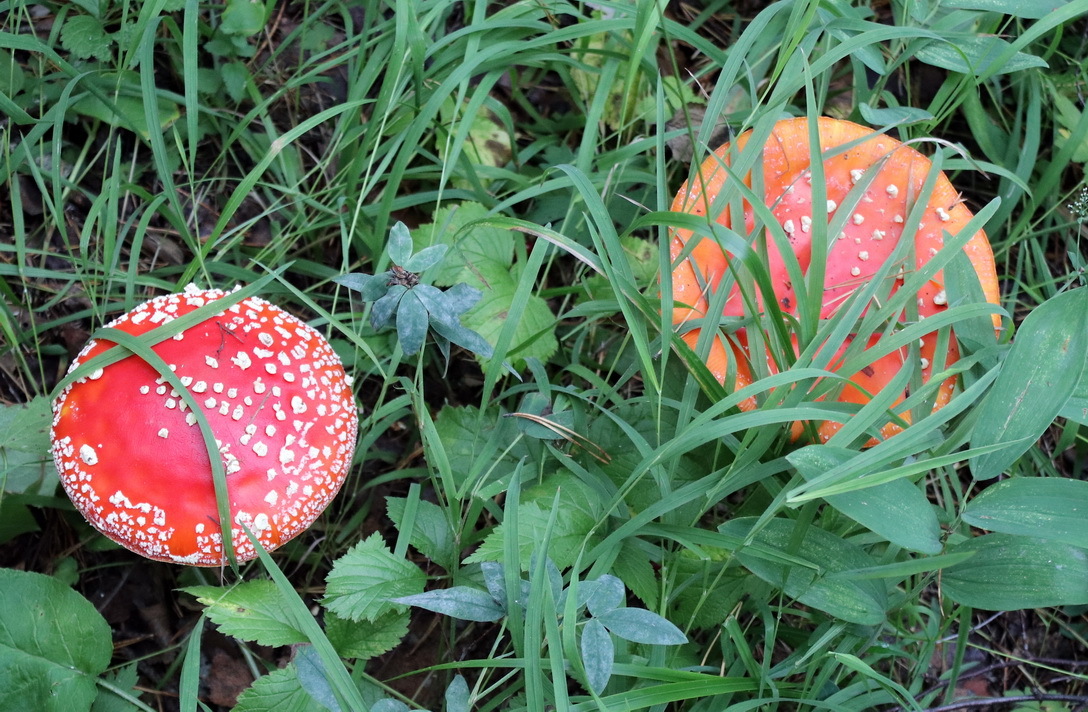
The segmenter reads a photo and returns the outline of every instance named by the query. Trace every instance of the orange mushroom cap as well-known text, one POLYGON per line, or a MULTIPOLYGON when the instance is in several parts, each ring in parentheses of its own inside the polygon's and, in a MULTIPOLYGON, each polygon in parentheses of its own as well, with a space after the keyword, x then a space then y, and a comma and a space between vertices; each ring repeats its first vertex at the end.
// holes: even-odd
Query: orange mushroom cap
MULTIPOLYGON (((839 233, 828 237, 828 251, 820 318, 829 318, 858 287, 870 281, 895 250, 915 200, 920 196, 932 163, 924 155, 894 139, 849 121, 821 117, 817 119, 820 147, 825 153, 856 140, 850 147, 824 159, 822 166, 829 222, 850 191, 872 171, 877 171, 839 233)), ((823 220, 825 206, 812 207, 812 176, 808 118, 779 120, 762 150, 761 167, 765 202, 786 235, 801 271, 807 274, 811 261, 812 220, 823 220)), ((674 326, 705 317, 712 291, 718 288, 732 257, 713 240, 694 237, 689 230, 673 229, 671 243, 674 326), (677 260, 687 247, 686 258, 677 260)), ((944 174, 940 172, 914 236, 914 268, 921 269, 943 248, 945 232, 955 235, 974 217, 944 174)), ((671 210, 705 216, 727 183, 731 152, 742 150, 752 135, 749 130, 720 148, 701 165, 698 175, 679 189, 671 210)), ((728 341, 716 336, 707 358, 708 369, 721 382, 738 390, 753 381, 747 335, 742 327, 728 341), (736 374, 735 383, 724 383, 731 362, 736 374)), ((863 405, 902 369, 908 353, 903 349, 872 360, 857 373, 839 373, 850 381, 839 393, 837 401, 863 405)), ((986 300, 997 305, 999 297, 993 254, 985 234, 980 229, 963 247, 979 279, 986 300)), ((767 238, 767 269, 781 313, 797 316, 797 298, 777 241, 767 238)), ((937 272, 917 293, 918 316, 924 319, 948 308, 942 272, 937 272)), ((939 332, 925 333, 920 344, 922 382, 930 379, 939 332)), ((736 282, 725 299, 724 316, 743 316, 746 310, 736 282)), ((948 404, 956 381, 952 376, 939 385, 933 410, 948 404)), ((745 204, 745 226, 734 229, 750 235, 756 227, 751 205, 745 204)), ((827 441, 842 425, 827 421, 818 427, 820 440, 827 441)), ((946 367, 960 358, 954 338, 943 360, 946 367)), ((684 341, 694 348, 699 336, 698 327, 681 334, 684 341)), ((838 372, 841 354, 855 337, 849 338, 832 360, 829 369, 838 372)), ((903 429, 891 421, 880 430, 885 439, 903 429)), ((727 209, 714 217, 723 226, 732 227, 727 209)), ((743 410, 755 409, 757 402, 751 398, 740 404, 743 410)), ((885 297, 895 293, 902 282, 897 279, 885 297)), ((873 347, 879 336, 871 336, 865 349, 873 347)), ((794 424, 794 438, 801 434, 801 424, 794 424)), ((902 393, 895 401, 896 406, 907 397, 902 393)), ((909 423, 909 412, 899 416, 909 423)))
MULTIPOLYGON (((214 434, 226 475, 233 543, 238 561, 253 559, 257 552, 239 524, 247 524, 266 550, 272 550, 306 529, 338 493, 352 461, 358 423, 350 379, 325 338, 312 327, 267 301, 252 296, 152 347, 196 399, 214 434)), ((79 511, 103 534, 127 548, 153 560, 214 567, 225 563, 211 465, 195 414, 154 368, 138 356, 129 356, 67 386, 53 402, 52 453, 63 487, 79 511)), ((136 336, 227 295, 222 290, 200 290, 190 285, 183 293, 155 297, 107 325, 136 336)), ((70 371, 114 346, 109 341, 91 340, 73 362, 70 371)))

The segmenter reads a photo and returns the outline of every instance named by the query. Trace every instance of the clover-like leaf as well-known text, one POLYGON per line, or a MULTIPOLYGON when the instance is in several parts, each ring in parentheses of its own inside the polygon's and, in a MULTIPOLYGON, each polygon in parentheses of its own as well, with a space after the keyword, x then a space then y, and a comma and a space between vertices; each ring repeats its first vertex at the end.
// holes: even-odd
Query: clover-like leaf
POLYGON ((413 245, 410 232, 403 222, 398 222, 391 228, 387 248, 387 252, 391 261, 395 264, 404 267, 406 267, 412 256, 413 245))
POLYGON ((625 600, 625 587, 622 581, 613 575, 603 575, 597 580, 598 585, 586 602, 589 612, 594 616, 600 616, 618 608, 625 600))
POLYGON ((443 244, 438 245, 433 245, 413 255, 404 263, 401 266, 410 272, 419 273, 439 263, 445 256, 448 250, 448 246, 443 244))
POLYGON ((482 622, 490 622, 498 620, 505 615, 505 610, 488 592, 466 586, 456 586, 451 588, 437 590, 391 599, 392 603, 415 606, 463 620, 482 622))
POLYGON ((631 642, 661 645, 679 645, 687 642, 687 638, 680 629, 663 617, 648 610, 637 608, 618 608, 595 617, 612 633, 631 642))
POLYGON ((602 624, 596 619, 590 619, 583 629, 580 643, 582 663, 585 670, 586 680, 589 686, 595 693, 600 694, 604 689, 612 674, 614 663, 614 644, 610 634, 602 624))
POLYGON ((405 354, 411 355, 419 352, 425 342, 429 321, 429 316, 426 308, 413 291, 409 291, 400 301, 397 310, 397 331, 401 346, 405 354))
POLYGON ((347 288, 357 292, 364 301, 377 301, 389 291, 390 272, 384 272, 374 275, 359 273, 351 273, 334 278, 333 281, 347 288))
POLYGON ((389 320, 398 310, 398 306, 402 298, 408 289, 402 285, 394 285, 390 287, 385 295, 375 302, 371 312, 371 325, 376 330, 385 326, 389 320))

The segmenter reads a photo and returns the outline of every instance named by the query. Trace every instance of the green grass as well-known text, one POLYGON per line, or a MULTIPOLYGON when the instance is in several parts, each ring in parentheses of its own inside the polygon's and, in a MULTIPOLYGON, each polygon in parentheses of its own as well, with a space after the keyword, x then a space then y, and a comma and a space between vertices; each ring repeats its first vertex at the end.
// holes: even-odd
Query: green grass
MULTIPOLYGON (((5 566, 55 574, 91 600, 106 567, 157 566, 100 546, 101 538, 72 515, 46 459, 46 403, 84 337, 140 300, 193 283, 216 288, 267 280, 261 295, 303 316, 328 336, 353 377, 362 417, 355 464, 342 493, 312 532, 235 574, 168 567, 178 600, 208 610, 195 630, 219 625, 261 678, 236 709, 320 709, 572 710, 923 709, 956 701, 956 680, 976 664, 1018 663, 1008 689, 1086 699, 1088 534, 1072 515, 1069 536, 1055 534, 1086 485, 1084 333, 1077 332, 1086 278, 1088 2, 946 3, 721 2, 700 9, 658 4, 409 0, 277 4, 113 1, 35 4, 11 0, 0 11, 0 177, 11 198, 0 210, 0 390, 9 436, 0 435, 0 536, 5 566), (750 237, 667 212, 675 191, 709 152, 716 122, 764 139, 777 118, 824 114, 865 122, 934 155, 985 228, 996 254, 1006 334, 988 345, 988 308, 968 300, 940 317, 964 341, 960 392, 948 408, 928 416, 931 389, 911 388, 915 426, 874 448, 861 447, 889 416, 881 403, 851 413, 817 398, 836 386, 823 376, 834 349, 851 334, 888 332, 889 350, 915 342, 921 328, 890 329, 911 293, 862 313, 876 289, 859 293, 828 321, 802 289, 796 323, 753 313, 781 370, 738 392, 722 387, 700 362, 714 328, 691 350, 676 339, 671 319, 669 227, 690 227, 736 247, 750 237), (448 244, 445 261, 421 276, 439 289, 466 282, 484 296, 461 320, 490 343, 489 358, 454 347, 448 362, 431 339, 420 353, 405 353, 395 329, 371 326, 371 306, 336 278, 391 269, 389 235, 399 221, 410 227, 415 249, 448 244), (1017 532, 983 526, 971 504, 999 473, 1003 479, 1050 478, 1069 484, 1062 497, 1028 501, 1048 518, 1017 532), (616 577, 626 608, 651 611, 687 641, 632 640, 616 607, 600 602, 616 577), (425 598, 412 607, 353 599, 352 580, 402 595, 462 589, 479 608, 425 598), (789 423, 833 419, 848 423, 826 448, 790 442, 789 423), (414 633, 392 656, 434 651, 399 680, 380 676, 378 658, 405 637, 410 616, 414 633), (1033 364, 1069 386, 1040 394, 1024 374, 1033 364), (1080 352, 1044 359, 1037 346, 1066 335, 1080 352), (302 645, 284 671, 257 646, 302 645), (615 650, 606 686, 592 683, 608 640, 615 650), (1006 417, 1014 395, 1028 399, 1035 421, 1006 417), (1036 637, 1023 646, 1008 632, 1020 622, 1036 637), (681 142, 693 146, 694 163, 675 157, 681 142), (755 395, 761 407, 745 412, 736 405, 755 395), (794 353, 790 333, 812 347, 794 353), (878 501, 885 519, 864 516, 878 501)), ((136 676, 123 655, 81 670, 118 709, 157 709, 151 689, 177 692, 181 710, 200 709, 201 637, 174 644, 180 663, 136 676)), ((753 306, 764 281, 759 240, 734 278, 753 306)), ((716 207, 739 210, 748 190, 733 180, 716 207)), ((756 220, 769 241, 786 237, 767 209, 756 220)), ((756 149, 732 161, 737 176, 758 162, 756 149)), ((964 272, 951 248, 932 265, 964 272)), ((839 226, 815 224, 818 252, 839 226)), ((0 649, 0 670, 25 663, 0 649)))

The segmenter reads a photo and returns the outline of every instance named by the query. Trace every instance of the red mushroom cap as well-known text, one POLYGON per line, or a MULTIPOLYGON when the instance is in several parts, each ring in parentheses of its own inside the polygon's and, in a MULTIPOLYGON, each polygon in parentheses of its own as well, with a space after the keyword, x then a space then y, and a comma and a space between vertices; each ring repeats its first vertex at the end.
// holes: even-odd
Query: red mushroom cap
MULTIPOLYGON (((350 379, 325 338, 313 328, 269 302, 252 296, 152 347, 197 400, 214 433, 225 471, 232 524, 232 540, 238 561, 253 559, 257 553, 239 524, 245 523, 269 551, 305 530, 336 495, 351 465, 358 423, 350 379)), ((195 415, 149 363, 131 355, 67 386, 53 403, 53 455, 63 486, 74 504, 96 529, 128 549, 154 560, 203 566, 222 566, 224 559, 211 466, 195 415)), ((191 285, 182 293, 156 297, 107 325, 133 335, 142 334, 228 294, 220 290, 200 290, 191 285)), ((72 364, 72 369, 115 346, 107 341, 90 340, 72 364)))
MULTIPOLYGON (((858 287, 871 280, 880 267, 890 259, 904 231, 905 223, 931 169, 931 160, 907 145, 852 122, 822 117, 818 119, 819 146, 825 152, 855 141, 859 142, 822 162, 827 206, 813 206, 809 121, 805 118, 778 121, 761 153, 765 202, 785 232, 802 272, 807 272, 811 262, 811 229, 813 220, 831 219, 852 188, 871 170, 877 171, 838 235, 830 235, 820 318, 829 318, 858 287)), ((693 236, 690 231, 675 229, 671 243, 676 326, 705 316, 711 291, 717 288, 732 258, 713 240, 701 239, 690 248, 688 258, 675 262, 693 236)), ((915 265, 902 265, 903 273, 923 268, 943 247, 943 233, 957 234, 973 216, 943 173, 939 174, 914 237, 915 265)), ((671 210, 705 216, 728 180, 723 164, 729 165, 732 147, 726 143, 704 162, 694 180, 680 188, 671 210)), ((864 404, 901 370, 907 355, 904 349, 873 360, 856 373, 842 373, 851 381, 838 395, 838 401, 864 404)), ((734 363, 737 390, 752 383, 747 335, 740 329, 733 344, 716 337, 706 362, 712 374, 724 384, 730 362, 734 363)), ((986 300, 996 304, 999 298, 993 254, 985 234, 981 230, 970 238, 964 249, 979 278, 986 300)), ((781 312, 797 316, 797 299, 776 240, 767 239, 767 268, 781 312)), ((922 319, 947 309, 943 274, 938 271, 917 294, 917 313, 922 319)), ((923 382, 930 378, 938 335, 936 330, 923 336, 919 355, 923 382)), ((723 310, 725 316, 743 316, 745 307, 738 286, 734 282, 723 310)), ((948 378, 939 386, 934 409, 942 407, 950 400, 956 379, 948 378)), ((820 440, 826 441, 842 426, 829 421, 819 427, 820 440)), ((745 204, 745 232, 750 235, 756 227, 752 209, 745 204)), ((947 366, 958 359, 958 350, 952 338, 943 362, 947 366)), ((681 337, 694 348, 700 331, 694 328, 681 337)), ((734 141, 735 150, 742 150, 752 134, 746 131, 734 141)), ((890 422, 881 429, 885 439, 902 429, 890 422)), ((720 224, 731 225, 727 210, 715 218, 720 224)), ((841 367, 841 352, 831 361, 831 371, 841 367)), ((740 405, 747 410, 758 405, 750 398, 740 405)), ((875 335, 865 344, 867 349, 875 345, 875 335)), ((800 434, 800 424, 794 425, 794 437, 800 434)), ((905 393, 895 400, 896 406, 906 398, 905 393)), ((909 423, 909 412, 900 416, 909 423)))

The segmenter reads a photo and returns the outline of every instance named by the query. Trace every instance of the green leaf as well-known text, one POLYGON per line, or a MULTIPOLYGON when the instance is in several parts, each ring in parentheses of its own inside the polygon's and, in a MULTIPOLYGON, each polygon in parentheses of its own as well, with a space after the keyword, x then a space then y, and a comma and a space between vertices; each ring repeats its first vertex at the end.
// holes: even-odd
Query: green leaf
POLYGON ((11 493, 46 494, 53 492, 57 483, 56 472, 50 457, 50 430, 52 415, 49 398, 39 397, 32 399, 28 404, 0 406, 0 491, 11 493))
POLYGON ((497 621, 505 615, 504 609, 492 597, 488 592, 467 586, 456 586, 450 588, 437 590, 393 599, 395 603, 414 606, 462 620, 485 622, 497 621))
POLYGON ((87 15, 73 15, 66 19, 61 29, 61 46, 76 58, 81 59, 87 59, 94 58, 104 62, 111 58, 111 50, 114 40, 106 33, 100 20, 95 17, 87 15))
POLYGON ((971 437, 971 448, 1008 444, 1006 448, 982 455, 970 463, 975 479, 989 479, 1002 473, 1024 453, 1055 419, 1079 382, 1088 350, 1088 286, 1053 296, 1029 314, 1020 327, 1000 373, 978 409, 981 414, 971 437))
MULTIPOLYGON (((557 350, 558 344, 555 334, 556 319, 545 300, 535 295, 530 295, 515 329, 510 351, 515 363, 522 363, 526 360, 534 358, 546 362, 557 350)), ((462 318, 463 325, 477 332, 491 345, 495 345, 509 315, 517 287, 514 277, 507 273, 491 282, 490 289, 485 289, 482 300, 462 318)))
POLYGON ((581 661, 585 670, 587 685, 598 694, 602 693, 612 674, 614 665, 614 644, 610 634, 602 624, 596 619, 590 619, 583 628, 580 643, 581 661))
POLYGON ((419 227, 414 233, 417 249, 433 245, 444 244, 450 247, 447 257, 428 277, 435 285, 448 286, 463 282, 486 289, 491 279, 508 271, 513 262, 515 240, 521 239, 512 231, 486 226, 475 226, 467 230, 463 229, 470 223, 487 217, 488 209, 480 203, 466 202, 445 207, 436 211, 433 222, 419 227))
MULTIPOLYGON (((98 694, 89 712, 136 712, 139 708, 112 690, 105 687, 100 687, 98 694)), ((130 663, 118 669, 114 672, 105 674, 102 678, 111 685, 135 698, 139 697, 140 691, 135 689, 138 682, 137 663, 130 663)))
POLYGON ((661 645, 679 645, 687 643, 687 638, 680 629, 663 617, 648 610, 637 608, 617 608, 593 617, 612 633, 628 641, 639 643, 661 645))
POLYGON ((322 602, 328 609, 341 616, 354 621, 362 620, 375 621, 390 611, 403 610, 402 606, 392 603, 388 599, 416 593, 422 591, 426 577, 417 566, 392 554, 379 533, 375 533, 357 544, 337 560, 327 578, 326 598, 322 602))
MULTIPOLYGON (((885 539, 909 550, 930 554, 938 554, 942 549, 940 525, 933 507, 919 488, 904 478, 842 494, 826 496, 826 500, 831 506, 885 539)), ((856 451, 824 445, 811 445, 787 455, 787 459, 806 480, 811 480, 859 455, 856 451)))
POLYGON ((624 542, 612 567, 612 571, 617 575, 631 592, 644 603, 647 608, 652 609, 656 608, 659 600, 659 582, 649 558, 645 552, 641 550, 633 538, 627 538, 624 542))
POLYGON ((341 657, 365 660, 375 657, 395 648, 408 633, 409 615, 407 611, 391 611, 373 621, 352 621, 341 617, 327 610, 325 616, 326 635, 341 657))
POLYGON ((307 636, 285 621, 284 611, 286 606, 285 599, 274 582, 267 580, 254 580, 227 587, 203 586, 182 588, 204 605, 209 619, 218 626, 220 632, 240 639, 273 647, 306 642, 307 636))
POLYGON ((95 678, 103 673, 109 665, 113 650, 110 627, 90 602, 56 579, 37 573, 0 568, 0 598, 4 603, 0 608, 0 710, 33 710, 43 712, 76 712, 89 710, 97 694, 95 678))
POLYGON ((228 0, 222 16, 222 21, 220 28, 224 33, 244 37, 255 35, 264 29, 266 20, 266 8, 264 3, 259 0, 228 0))
POLYGON ((231 712, 314 712, 314 701, 301 685, 295 664, 291 663, 283 669, 275 670, 258 678, 253 684, 239 695, 237 703, 231 712))
MULTIPOLYGON (((773 518, 754 535, 754 542, 783 554, 804 560, 818 566, 819 570, 771 561, 755 555, 747 548, 738 550, 737 555, 743 565, 764 581, 783 590, 788 596, 842 620, 874 626, 884 621, 888 595, 882 582, 871 580, 851 580, 831 576, 827 574, 870 568, 878 563, 860 547, 811 524, 795 542, 795 522, 781 518, 773 518)), ((720 526, 719 531, 742 539, 747 538, 757 519, 753 517, 732 520, 720 526)))
POLYGON ((1085 546, 1088 542, 1088 482, 1068 479, 1037 477, 1020 477, 1001 481, 990 486, 971 500, 962 516, 965 523, 990 531, 1048 539, 1076 546, 1085 546))
POLYGON ((941 7, 960 9, 984 11, 1001 13, 1024 19, 1039 19, 1067 4, 1068 0, 941 0, 941 7))
POLYGON ((371 312, 371 326, 376 330, 380 329, 386 325, 393 314, 397 312, 399 303, 408 290, 404 285, 396 285, 390 286, 385 295, 376 301, 373 306, 371 312))
POLYGON ((396 322, 398 337, 401 347, 405 354, 410 355, 417 353, 421 350, 425 341, 430 320, 427 309, 415 294, 413 290, 408 290, 399 301, 397 308, 397 318, 396 322))
MULTIPOLYGON (((409 536, 409 543, 427 557, 448 571, 452 570, 456 567, 457 555, 453 530, 442 508, 431 502, 422 499, 418 504, 413 530, 409 536)), ((388 515, 399 531, 403 531, 403 517, 406 499, 398 497, 387 497, 386 502, 388 515)))
POLYGON ((943 593, 956 602, 972 607, 996 611, 1068 605, 1088 605, 1088 550, 1053 541, 1005 534, 989 534, 964 541, 949 548, 949 553, 974 552, 973 556, 964 562, 945 569, 941 579, 943 593))
POLYGON ((223 64, 219 71, 227 93, 233 101, 240 102, 247 97, 246 87, 251 78, 250 71, 244 62, 232 61, 223 64))
MULTIPOLYGON (((565 568, 573 564, 578 552, 585 546, 590 546, 599 535, 589 536, 596 523, 599 512, 598 496, 572 474, 564 472, 547 477, 539 484, 524 490, 518 510, 518 546, 520 563, 523 570, 528 570, 532 554, 541 547, 551 516, 552 504, 556 489, 560 491, 557 515, 547 554, 559 568, 565 568)), ((491 532, 477 550, 465 562, 503 561, 504 539, 506 532, 504 523, 491 532)))
POLYGON ((411 234, 406 225, 402 222, 398 221, 390 230, 387 246, 387 250, 390 260, 395 264, 403 267, 408 263, 412 256, 413 246, 411 234))

